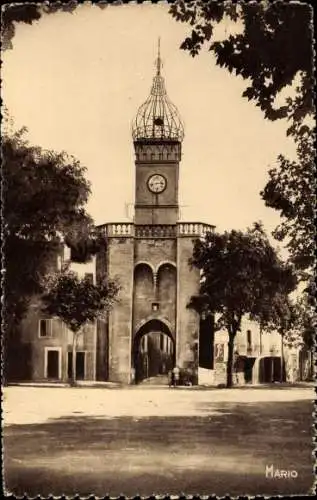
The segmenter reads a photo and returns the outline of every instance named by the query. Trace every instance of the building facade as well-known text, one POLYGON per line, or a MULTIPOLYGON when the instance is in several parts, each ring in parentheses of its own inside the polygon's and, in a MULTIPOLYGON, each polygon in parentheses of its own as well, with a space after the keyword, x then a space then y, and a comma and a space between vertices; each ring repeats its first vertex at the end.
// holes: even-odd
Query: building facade
MULTIPOLYGON (((234 345, 233 383, 236 385, 277 383, 285 381, 290 382, 295 382, 299 380, 308 380, 311 376, 310 372, 312 364, 311 353, 307 352, 304 347, 290 347, 284 343, 280 334, 276 331, 267 332, 261 330, 259 324, 246 318, 242 319, 241 331, 237 333, 234 345)), ((214 360, 212 368, 207 371, 203 366, 199 366, 199 383, 203 385, 215 385, 224 384, 226 380, 226 367, 228 356, 228 335, 226 331, 217 331, 214 335, 214 360)))

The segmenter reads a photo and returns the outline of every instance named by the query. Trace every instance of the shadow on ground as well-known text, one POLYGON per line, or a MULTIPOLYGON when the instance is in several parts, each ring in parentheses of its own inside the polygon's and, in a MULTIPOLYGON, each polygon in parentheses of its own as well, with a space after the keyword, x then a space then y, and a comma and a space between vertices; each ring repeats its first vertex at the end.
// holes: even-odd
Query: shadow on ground
POLYGON ((312 433, 312 403, 306 400, 293 402, 273 403, 249 403, 243 404, 215 403, 205 404, 206 416, 192 417, 127 417, 113 418, 80 416, 80 411, 68 417, 49 421, 41 424, 13 425, 4 428, 5 464, 5 479, 7 491, 19 496, 73 495, 87 496, 91 494, 117 496, 124 494, 128 496, 159 494, 215 495, 271 495, 308 494, 313 486, 312 433), (297 471, 298 478, 266 478, 265 473, 266 465, 280 469, 297 471))

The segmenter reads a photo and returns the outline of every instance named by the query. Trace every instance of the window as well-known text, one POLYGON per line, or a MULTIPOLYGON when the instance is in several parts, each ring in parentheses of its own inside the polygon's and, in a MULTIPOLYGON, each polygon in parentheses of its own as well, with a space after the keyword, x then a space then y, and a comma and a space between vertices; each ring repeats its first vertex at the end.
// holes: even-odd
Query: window
POLYGON ((52 320, 50 319, 40 319, 39 322, 39 337, 43 338, 52 336, 52 320))
POLYGON ((251 355, 253 351, 252 349, 252 345, 251 343, 252 341, 251 330, 247 330, 247 355, 251 355))

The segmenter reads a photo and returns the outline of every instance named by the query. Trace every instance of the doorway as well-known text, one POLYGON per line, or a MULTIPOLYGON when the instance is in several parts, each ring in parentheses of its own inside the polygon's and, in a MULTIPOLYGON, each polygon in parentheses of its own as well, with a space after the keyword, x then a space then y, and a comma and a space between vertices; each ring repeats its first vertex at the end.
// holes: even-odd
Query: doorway
POLYGON ((199 334, 199 350, 198 354, 199 358, 199 367, 211 370, 214 369, 214 316, 210 315, 203 319, 200 319, 199 334))
POLYGON ((60 379, 61 377, 61 353, 60 349, 48 348, 45 351, 45 378, 50 379, 60 379))
POLYGON ((283 362, 283 372, 282 374, 281 358, 276 356, 267 356, 260 359, 259 372, 259 383, 271 383, 285 381, 285 362, 283 362))
POLYGON ((254 357, 246 357, 245 360, 245 374, 244 372, 245 379, 245 383, 250 384, 251 384, 253 379, 253 369, 255 362, 256 358, 254 357))
MULTIPOLYGON (((76 380, 84 380, 85 378, 85 351, 80 351, 76 352, 76 380)), ((71 379, 72 375, 72 364, 73 354, 72 352, 68 352, 68 378, 71 379)))

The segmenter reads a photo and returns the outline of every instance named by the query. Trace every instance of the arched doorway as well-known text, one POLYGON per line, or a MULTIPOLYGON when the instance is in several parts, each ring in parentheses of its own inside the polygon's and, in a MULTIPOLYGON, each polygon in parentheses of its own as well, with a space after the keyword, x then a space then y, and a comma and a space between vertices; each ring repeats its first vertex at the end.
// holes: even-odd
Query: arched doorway
POLYGON ((133 346, 132 356, 135 373, 135 383, 139 383, 146 379, 151 379, 157 377, 167 381, 168 372, 173 369, 175 357, 175 344, 169 328, 164 322, 158 319, 151 319, 139 328, 135 335, 133 346))

